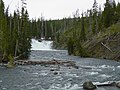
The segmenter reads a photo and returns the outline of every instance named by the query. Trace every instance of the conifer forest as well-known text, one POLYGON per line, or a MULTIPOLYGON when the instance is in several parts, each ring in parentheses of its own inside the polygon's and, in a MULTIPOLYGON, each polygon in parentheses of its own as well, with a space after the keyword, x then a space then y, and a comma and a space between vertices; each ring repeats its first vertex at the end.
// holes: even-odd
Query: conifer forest
POLYGON ((120 0, 0 0, 0 90, 120 90, 120 0), (82 8, 89 7, 89 4, 91 8, 86 9, 82 11, 82 8), (72 13, 69 17, 69 10, 72 13), (39 18, 36 14, 40 14, 39 18), (14 4, 18 2, 17 6, 14 4), (80 4, 80 6, 76 6, 80 4), (75 8, 78 7, 79 9, 75 8))
MULTIPOLYGON (((29 55, 31 47, 31 39, 34 38, 38 39, 45 38, 45 40, 52 40, 53 42, 53 48, 58 49, 67 49, 70 56, 71 55, 75 55, 83 57, 102 57, 101 52, 103 51, 97 51, 100 52, 96 55, 97 52, 91 47, 98 48, 104 47, 105 48, 113 54, 117 55, 119 55, 113 58, 118 59, 120 58, 119 54, 120 52, 120 51, 111 50, 106 41, 107 37, 109 39, 117 35, 120 35, 120 5, 119 1, 117 4, 114 0, 106 0, 106 2, 104 5, 104 9, 102 10, 100 5, 97 2, 97 0, 94 0, 93 6, 89 9, 88 10, 81 13, 79 13, 79 10, 76 10, 72 17, 66 17, 62 19, 50 20, 46 20, 42 17, 37 19, 29 19, 29 14, 27 10, 27 5, 26 0, 21 0, 22 4, 21 9, 19 9, 19 7, 15 9, 14 14, 9 13, 9 5, 5 10, 4 0, 0 0, 0 52, 1 62, 4 61, 10 61, 12 62, 16 59, 20 59, 18 58, 25 59, 29 57, 29 55), (101 46, 97 44, 101 43, 101 46)), ((115 44, 117 44, 118 45, 119 44, 115 42, 115 44)))

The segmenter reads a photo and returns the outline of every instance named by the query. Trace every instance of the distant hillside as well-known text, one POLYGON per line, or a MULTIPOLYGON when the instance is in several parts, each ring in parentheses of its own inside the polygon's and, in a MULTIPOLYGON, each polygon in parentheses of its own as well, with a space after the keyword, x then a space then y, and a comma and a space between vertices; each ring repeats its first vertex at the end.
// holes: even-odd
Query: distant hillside
POLYGON ((106 2, 104 5, 104 10, 102 11, 100 6, 98 9, 98 5, 96 1, 97 0, 94 0, 94 2, 92 8, 81 14, 81 17, 77 15, 79 15, 77 11, 76 12, 75 17, 70 19, 64 19, 63 25, 63 28, 59 29, 59 31, 55 33, 54 44, 54 48, 61 49, 67 49, 70 56, 71 55, 76 55, 82 57, 89 57, 102 58, 107 59, 120 60, 120 3, 116 4, 114 1, 106 0, 106 2))

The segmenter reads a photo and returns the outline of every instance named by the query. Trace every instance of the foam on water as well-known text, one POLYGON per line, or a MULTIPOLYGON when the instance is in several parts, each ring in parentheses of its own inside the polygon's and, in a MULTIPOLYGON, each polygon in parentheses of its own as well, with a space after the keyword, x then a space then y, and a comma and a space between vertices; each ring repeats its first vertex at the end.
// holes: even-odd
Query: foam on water
POLYGON ((100 66, 98 67, 100 68, 116 68, 114 66, 104 65, 100 66))
POLYGON ((79 87, 78 84, 71 85, 71 83, 68 83, 63 87, 59 84, 52 85, 48 90, 78 90, 82 88, 83 87, 79 87))
POLYGON ((67 73, 66 72, 66 76, 73 77, 79 77, 77 74, 67 73))
POLYGON ((110 75, 102 74, 100 75, 98 76, 100 77, 105 78, 109 78, 113 76, 110 75))
POLYGON ((113 81, 108 81, 104 82, 100 83, 102 82, 93 82, 93 84, 97 85, 108 84, 115 82, 113 81))
POLYGON ((120 66, 117 66, 117 68, 120 68, 120 66))
POLYGON ((31 50, 53 50, 51 48, 53 41, 44 41, 44 40, 41 42, 36 41, 38 40, 32 39, 32 41, 31 46, 32 46, 31 50))

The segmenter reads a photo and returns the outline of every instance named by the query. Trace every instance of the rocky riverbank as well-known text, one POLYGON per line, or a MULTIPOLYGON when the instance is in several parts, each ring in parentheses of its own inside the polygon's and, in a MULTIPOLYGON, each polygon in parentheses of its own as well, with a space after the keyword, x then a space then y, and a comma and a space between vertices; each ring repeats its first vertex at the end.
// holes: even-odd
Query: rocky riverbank
POLYGON ((86 90, 95 90, 100 87, 103 87, 108 86, 106 87, 113 86, 119 88, 120 88, 120 82, 111 82, 105 83, 93 84, 94 83, 90 81, 86 81, 88 82, 83 83, 83 88, 86 90))

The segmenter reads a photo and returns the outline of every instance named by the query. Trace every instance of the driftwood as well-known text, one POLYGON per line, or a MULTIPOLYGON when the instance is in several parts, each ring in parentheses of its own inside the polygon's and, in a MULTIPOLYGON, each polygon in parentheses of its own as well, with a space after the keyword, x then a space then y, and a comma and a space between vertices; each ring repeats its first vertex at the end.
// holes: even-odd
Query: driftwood
POLYGON ((117 55, 116 53, 116 57, 115 55, 113 59, 114 59, 118 61, 119 61, 120 57, 120 53, 118 53, 117 55))
POLYGON ((14 57, 14 60, 18 59, 23 55, 26 53, 24 51, 24 53, 19 55, 19 56, 14 57))
POLYGON ((111 83, 100 84, 96 85, 99 87, 108 86, 116 86, 116 82, 111 82, 111 83))
POLYGON ((113 52, 107 45, 102 42, 101 41, 101 45, 102 45, 111 52, 113 52))
POLYGON ((93 84, 91 81, 87 81, 89 82, 85 82, 83 85, 83 88, 87 90, 94 90, 97 85, 98 89, 100 87, 108 87, 113 86, 111 87, 116 87, 120 88, 120 82, 113 82, 115 81, 106 83, 93 84))
POLYGON ((19 60, 15 61, 15 64, 18 65, 58 65, 58 67, 59 69, 61 64, 61 66, 72 67, 78 69, 78 65, 77 67, 75 63, 76 62, 70 61, 56 60, 44 61, 35 61, 31 60, 33 61, 29 60, 19 60))

